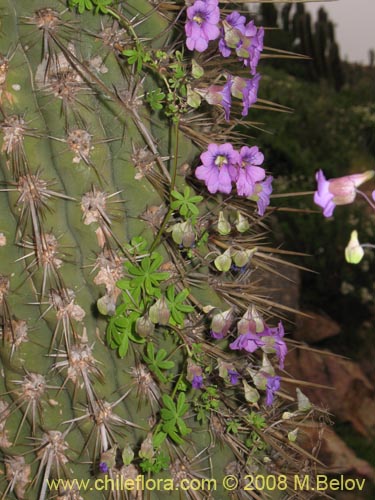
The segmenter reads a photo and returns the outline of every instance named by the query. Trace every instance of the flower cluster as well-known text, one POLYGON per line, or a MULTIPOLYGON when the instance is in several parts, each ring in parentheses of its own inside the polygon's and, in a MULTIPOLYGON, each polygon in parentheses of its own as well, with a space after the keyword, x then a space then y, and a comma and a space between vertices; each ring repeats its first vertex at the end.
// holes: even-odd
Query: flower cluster
POLYGON ((249 67, 252 75, 256 75, 256 70, 263 47, 264 29, 255 27, 253 20, 246 23, 246 18, 236 11, 226 16, 219 29, 220 16, 220 12, 218 4, 218 0, 196 0, 187 10, 187 21, 185 25, 186 40, 186 44, 189 50, 196 50, 203 53, 208 47, 209 41, 215 40, 220 37, 218 46, 219 50, 223 57, 229 57, 233 50, 246 67, 249 67))
POLYGON ((263 330, 259 332, 254 328, 249 328, 248 332, 240 334, 235 341, 234 341, 228 346, 233 350, 244 350, 250 353, 254 352, 260 347, 265 353, 276 353, 279 360, 279 368, 284 369, 284 360, 287 353, 287 347, 285 341, 283 340, 284 334, 284 329, 281 320, 276 328, 270 328, 264 323, 263 330))
POLYGON ((258 213, 264 216, 264 212, 269 203, 269 197, 272 191, 272 177, 266 177, 265 169, 259 166, 264 162, 264 157, 257 146, 250 147, 244 146, 238 153, 230 143, 219 145, 211 143, 208 148, 200 157, 202 165, 198 166, 195 172, 197 178, 204 181, 209 192, 213 194, 217 192, 228 194, 232 192, 232 184, 236 184, 237 194, 240 196, 250 197, 256 201, 258 205, 258 213))
POLYGON ((256 27, 253 21, 246 23, 246 18, 235 11, 227 16, 222 23, 219 44, 219 49, 223 57, 229 57, 232 53, 232 49, 247 68, 249 67, 252 75, 255 75, 260 56, 263 49, 264 29, 256 27))

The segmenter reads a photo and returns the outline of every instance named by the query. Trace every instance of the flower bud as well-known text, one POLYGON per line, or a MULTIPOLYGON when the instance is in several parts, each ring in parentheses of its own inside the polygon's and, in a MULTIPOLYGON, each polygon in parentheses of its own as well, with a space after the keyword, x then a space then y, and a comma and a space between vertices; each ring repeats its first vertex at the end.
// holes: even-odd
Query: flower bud
POLYGON ((231 231, 231 226, 229 222, 225 217, 223 212, 221 211, 220 210, 219 215, 217 227, 219 234, 224 235, 222 236, 228 235, 231 231))
POLYGON ((187 371, 187 375, 186 377, 188 381, 192 383, 192 387, 195 389, 199 389, 202 387, 203 383, 203 372, 201 367, 193 362, 189 357, 188 362, 187 371))
POLYGON ((351 234, 350 240, 345 250, 345 258, 348 263, 354 264, 358 264, 362 259, 364 255, 364 251, 358 240, 358 232, 354 229, 351 234))
POLYGON ((137 334, 141 337, 145 337, 149 336, 153 334, 155 328, 153 323, 150 319, 147 314, 136 320, 135 329, 137 334))
POLYGON ((201 78, 204 74, 204 69, 197 63, 195 59, 192 59, 192 74, 193 78, 197 79, 201 78))
POLYGON ((182 223, 177 223, 167 230, 172 232, 172 238, 174 242, 178 245, 180 245, 182 244, 183 236, 183 232, 182 223))
POLYGON ((252 317, 255 322, 256 328, 256 333, 260 333, 264 331, 265 327, 265 324, 261 315, 255 307, 253 304, 250 308, 250 312, 252 317))
MULTIPOLYGON (((109 470, 110 469, 114 467, 116 463, 116 448, 110 448, 110 449, 102 453, 100 457, 100 464, 106 464, 109 470)), ((104 471, 104 467, 102 467, 103 472, 104 471)))
POLYGON ((249 229, 250 225, 248 221, 240 212, 241 211, 237 211, 236 228, 238 232, 243 233, 247 231, 249 229))
POLYGON ((97 308, 100 314, 109 316, 113 316, 115 314, 116 308, 116 302, 115 298, 111 295, 106 294, 98 299, 97 302, 97 308))
POLYGON ((249 258, 248 253, 245 249, 245 251, 236 251, 233 256, 232 258, 234 263, 237 267, 241 268, 247 265, 249 261, 249 258))
POLYGON ((224 36, 226 45, 230 48, 236 48, 242 40, 243 38, 241 33, 240 30, 235 28, 229 23, 225 20, 222 20, 222 25, 224 29, 224 36))
POLYGON ((295 442, 297 439, 299 429, 297 428, 288 433, 288 440, 291 442, 295 442))
POLYGON ((201 96, 196 92, 192 89, 190 85, 187 85, 187 103, 190 107, 194 108, 198 108, 200 106, 201 102, 201 96))
POLYGON ((229 271, 230 267, 231 267, 232 261, 230 254, 230 249, 227 249, 224 253, 216 258, 214 262, 215 266, 219 271, 224 272, 225 272, 229 271))
POLYGON ((246 381, 247 380, 243 379, 243 383, 245 399, 249 402, 255 404, 259 400, 260 396, 259 392, 255 388, 250 386, 246 381))
POLYGON ((139 452, 139 457, 143 459, 147 459, 150 460, 154 457, 155 452, 152 441, 152 433, 149 433, 146 439, 142 442, 140 451, 139 452))
POLYGON ((192 226, 191 221, 187 221, 181 224, 183 234, 182 243, 185 248, 189 248, 192 247, 195 241, 196 236, 192 226))
POLYGON ((241 319, 237 324, 237 329, 239 334, 245 334, 250 332, 255 333, 260 333, 264 331, 265 325, 261 316, 254 306, 252 304, 247 310, 244 315, 241 319))
POLYGON ((216 339, 221 339, 225 337, 231 325, 232 321, 232 307, 230 309, 222 313, 215 314, 212 319, 211 324, 211 336, 216 339))
POLYGON ((124 449, 122 453, 122 459, 125 466, 131 465, 130 464, 134 457, 134 453, 132 449, 128 444, 124 449))
POLYGON ((170 313, 167 302, 164 296, 163 296, 155 302, 155 304, 150 307, 149 312, 149 317, 153 324, 167 325, 170 317, 170 313))
POLYGON ((261 371, 257 371, 259 372, 252 373, 252 377, 255 387, 260 390, 266 390, 267 382, 267 375, 261 371))

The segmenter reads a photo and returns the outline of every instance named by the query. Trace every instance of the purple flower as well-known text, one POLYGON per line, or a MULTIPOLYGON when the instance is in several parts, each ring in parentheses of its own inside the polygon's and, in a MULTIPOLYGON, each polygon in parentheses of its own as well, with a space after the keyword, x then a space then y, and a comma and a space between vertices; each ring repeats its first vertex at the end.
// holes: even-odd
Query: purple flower
POLYGON ((276 328, 269 328, 267 326, 264 332, 263 331, 264 349, 267 353, 267 348, 271 348, 272 351, 275 351, 279 360, 279 368, 282 369, 284 368, 284 360, 288 350, 285 341, 281 339, 283 338, 285 333, 283 325, 281 320, 276 328))
POLYGON ((268 378, 267 376, 266 395, 266 405, 268 406, 272 405, 274 397, 274 393, 280 388, 280 377, 278 376, 269 376, 268 378))
POLYGON ((229 345, 230 349, 235 350, 245 350, 250 353, 254 352, 259 348, 264 346, 265 342, 261 339, 261 335, 254 333, 250 332, 245 334, 241 334, 236 340, 229 345))
POLYGON ((258 215, 263 216, 266 209, 270 202, 270 196, 272 192, 272 186, 273 176, 268 176, 265 180, 261 182, 257 182, 255 185, 254 194, 250 196, 250 199, 257 202, 258 210, 258 215))
POLYGON ((228 375, 230 382, 232 385, 236 385, 238 382, 238 378, 239 380, 240 375, 236 370, 228 369, 228 375))
POLYGON ((214 315, 211 322, 211 336, 215 339, 220 339, 224 338, 227 334, 232 322, 232 309, 230 308, 229 310, 214 315))
POLYGON ((316 178, 318 185, 317 190, 314 195, 314 203, 322 207, 323 209, 323 214, 326 218, 332 216, 334 209, 336 205, 333 201, 334 196, 329 190, 329 181, 327 181, 322 170, 319 170, 316 174, 316 178))
POLYGON ((263 51, 264 30, 261 26, 257 31, 255 35, 251 39, 251 43, 248 49, 248 57, 244 58, 243 62, 246 67, 250 67, 251 72, 252 76, 256 74, 257 67, 260 57, 261 52, 263 51))
POLYGON ((258 73, 253 78, 246 81, 246 85, 243 91, 243 107, 242 116, 247 116, 249 108, 257 101, 257 95, 260 81, 261 77, 258 73))
POLYGON ((245 27, 246 18, 239 13, 240 12, 235 11, 226 17, 223 23, 223 27, 221 31, 221 37, 219 41, 219 49, 223 57, 229 57, 231 54, 231 47, 235 48, 237 44, 241 44, 241 35, 245 35, 246 28, 245 27), (230 45, 229 47, 227 41, 230 45))
POLYGON ((217 0, 206 0, 208 1, 196 0, 194 4, 187 9, 187 18, 188 20, 185 26, 185 32, 187 37, 186 44, 189 50, 197 50, 199 53, 207 50, 209 40, 214 40, 219 36, 220 32, 217 25, 220 18, 220 13, 217 0))
POLYGON ((99 465, 99 471, 102 473, 107 473, 109 470, 109 468, 106 462, 100 462, 99 465))
POLYGON ((231 102, 231 89, 233 80, 231 75, 227 75, 227 82, 224 86, 216 85, 212 85, 205 89, 198 89, 200 88, 193 89, 200 95, 210 104, 216 105, 220 105, 224 108, 226 121, 229 121, 230 116, 231 102))
POLYGON ((323 171, 319 170, 316 174, 316 178, 318 185, 317 190, 314 195, 314 202, 323 208, 323 214, 326 218, 332 216, 334 210, 337 205, 344 205, 352 203, 355 199, 357 191, 356 188, 374 176, 375 172, 371 170, 359 174, 355 174, 327 180, 324 175, 323 171))
POLYGON ((201 180, 204 180, 209 192, 213 194, 220 192, 228 194, 232 191, 232 183, 237 179, 237 166, 239 162, 239 153, 235 151, 230 143, 219 145, 213 143, 208 145, 208 150, 200 155, 203 165, 198 166, 195 172, 196 177, 201 180))
POLYGON ((245 146, 240 149, 240 167, 238 170, 238 177, 236 181, 237 192, 241 196, 251 196, 254 192, 256 182, 262 181, 266 175, 265 170, 259 166, 264 162, 264 155, 260 152, 257 146, 250 147, 245 146))
POLYGON ((195 375, 192 380, 192 387, 195 389, 201 389, 203 385, 203 377, 201 376, 195 375))
POLYGON ((249 108, 257 101, 257 96, 261 75, 257 74, 251 79, 246 79, 239 77, 235 77, 233 81, 232 90, 232 96, 240 98, 243 102, 243 107, 242 116, 247 116, 249 108))

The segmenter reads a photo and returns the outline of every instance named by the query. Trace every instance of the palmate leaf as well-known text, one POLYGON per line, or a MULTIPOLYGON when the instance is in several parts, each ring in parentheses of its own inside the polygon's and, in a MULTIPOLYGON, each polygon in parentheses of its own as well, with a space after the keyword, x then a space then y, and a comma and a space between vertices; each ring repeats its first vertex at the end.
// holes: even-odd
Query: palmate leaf
POLYGON ((170 323, 177 325, 183 325, 185 316, 188 313, 194 311, 194 307, 184 303, 190 293, 189 289, 184 289, 175 296, 175 289, 172 284, 167 290, 166 294, 168 306, 171 313, 170 323))
POLYGON ((147 350, 147 356, 143 355, 144 359, 148 365, 149 369, 155 373, 158 378, 161 382, 166 383, 167 379, 161 371, 162 370, 172 369, 174 366, 174 362, 166 360, 167 352, 163 349, 159 349, 155 356, 154 346, 151 342, 147 344, 146 352, 147 350))
POLYGON ((171 202, 171 208, 174 210, 178 210, 183 217, 187 218, 191 216, 195 216, 199 215, 199 210, 196 205, 203 200, 203 196, 195 195, 190 198, 190 187, 186 186, 182 195, 179 191, 172 190, 171 195, 176 200, 171 202))
POLYGON ((138 266, 128 261, 124 265, 126 269, 131 276, 130 279, 120 280, 117 284, 118 287, 124 290, 132 289, 136 293, 140 294, 141 291, 148 296, 159 298, 161 294, 160 289, 160 282, 161 282, 169 278, 169 272, 158 272, 157 270, 163 262, 163 259, 161 255, 155 252, 150 257, 146 257, 141 261, 140 266, 138 266))

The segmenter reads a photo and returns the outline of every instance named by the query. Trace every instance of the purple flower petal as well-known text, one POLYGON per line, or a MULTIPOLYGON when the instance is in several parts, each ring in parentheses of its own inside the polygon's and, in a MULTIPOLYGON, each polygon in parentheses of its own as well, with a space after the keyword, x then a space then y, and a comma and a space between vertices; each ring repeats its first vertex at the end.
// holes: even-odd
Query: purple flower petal
POLYGON ((201 376, 195 375, 193 378, 192 383, 192 387, 195 389, 201 389, 203 385, 203 377, 201 376))
POLYGON ((240 374, 235 370, 228 369, 228 375, 230 382, 232 385, 236 385, 240 376, 240 374))
POLYGON ((102 473, 107 473, 109 470, 109 468, 106 462, 100 462, 99 465, 99 471, 102 473))
POLYGON ((272 376, 268 377, 267 376, 266 395, 266 404, 267 406, 271 406, 273 402, 274 397, 274 393, 280 388, 280 380, 281 380, 279 376, 270 377, 272 376))
POLYGON ((314 195, 314 202, 323 208, 323 215, 326 217, 331 217, 336 206, 333 200, 334 196, 329 190, 329 181, 327 181, 322 170, 319 170, 316 174, 316 178, 318 185, 317 190, 314 195))

